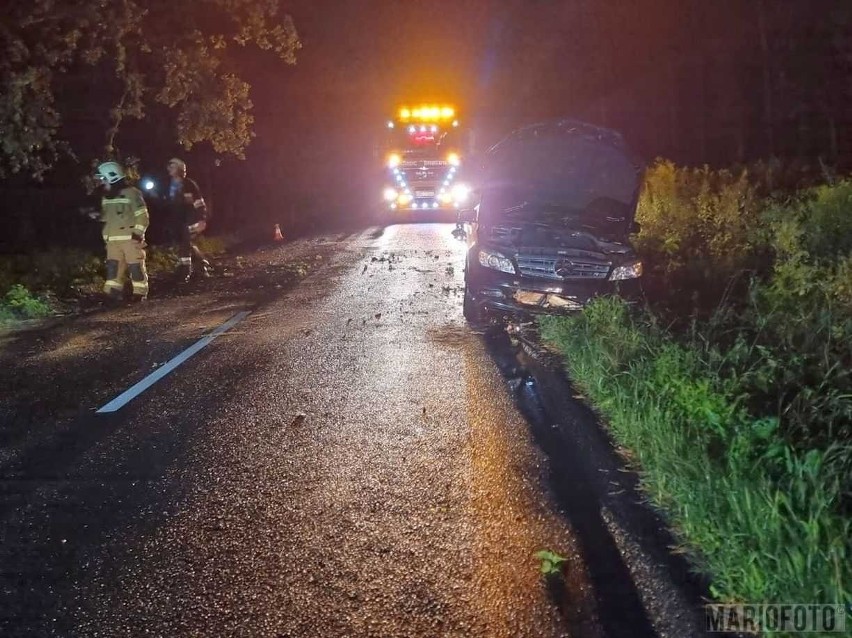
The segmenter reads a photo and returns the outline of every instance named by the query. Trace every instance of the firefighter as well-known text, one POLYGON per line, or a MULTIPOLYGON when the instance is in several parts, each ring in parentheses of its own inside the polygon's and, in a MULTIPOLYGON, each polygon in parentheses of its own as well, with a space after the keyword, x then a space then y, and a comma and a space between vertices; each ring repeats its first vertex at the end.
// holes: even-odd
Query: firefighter
POLYGON ((188 177, 186 164, 182 159, 172 158, 167 167, 170 178, 168 198, 172 218, 177 227, 179 235, 179 264, 178 277, 185 282, 190 281, 193 273, 193 257, 199 265, 199 271, 203 277, 210 277, 210 263, 195 243, 195 239, 201 235, 206 228, 208 216, 207 207, 197 183, 188 177))
POLYGON ((103 236, 106 247, 106 266, 107 274, 104 291, 109 298, 116 300, 122 300, 126 273, 129 273, 132 286, 133 300, 138 301, 146 301, 148 293, 148 279, 145 261, 145 235, 149 222, 149 215, 141 191, 127 183, 124 168, 119 164, 111 161, 100 164, 97 170, 98 176, 104 185, 104 191, 101 202, 100 220, 103 224, 103 236))

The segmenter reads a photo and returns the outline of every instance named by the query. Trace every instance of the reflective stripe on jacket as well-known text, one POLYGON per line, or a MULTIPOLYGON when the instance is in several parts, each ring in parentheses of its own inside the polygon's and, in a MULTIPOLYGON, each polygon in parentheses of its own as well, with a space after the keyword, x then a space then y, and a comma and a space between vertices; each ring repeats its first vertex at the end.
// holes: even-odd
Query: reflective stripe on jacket
POLYGON ((114 197, 106 195, 102 198, 101 207, 101 220, 103 224, 103 237, 105 241, 121 241, 130 240, 134 235, 143 238, 149 224, 149 214, 141 192, 136 187, 125 187, 114 197))

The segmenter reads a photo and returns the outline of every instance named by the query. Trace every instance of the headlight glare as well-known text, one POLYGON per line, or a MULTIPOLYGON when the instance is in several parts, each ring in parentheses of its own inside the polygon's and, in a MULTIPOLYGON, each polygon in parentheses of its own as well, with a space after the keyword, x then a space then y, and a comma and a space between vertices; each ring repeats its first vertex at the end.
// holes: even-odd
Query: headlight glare
POLYGON ((616 267, 612 272, 609 278, 611 281, 615 281, 633 279, 641 277, 643 272, 642 262, 635 262, 633 263, 616 267))
POLYGON ((454 200, 460 203, 465 203, 468 199, 470 192, 470 188, 465 184, 455 184, 452 189, 452 195, 454 200))
POLYGON ((393 202, 397 200, 398 194, 396 190, 392 188, 386 188, 383 193, 383 197, 385 201, 389 202, 393 202))
POLYGON ((488 250, 479 249, 478 259, 481 266, 494 270, 508 273, 515 274, 515 267, 511 260, 505 256, 497 252, 488 250))

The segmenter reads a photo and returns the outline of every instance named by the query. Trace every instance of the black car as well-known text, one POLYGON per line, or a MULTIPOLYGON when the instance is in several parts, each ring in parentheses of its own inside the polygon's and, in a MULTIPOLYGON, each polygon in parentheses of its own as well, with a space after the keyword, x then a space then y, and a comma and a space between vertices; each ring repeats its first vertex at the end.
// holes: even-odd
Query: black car
POLYGON ((639 230, 634 220, 642 169, 641 163, 629 150, 618 133, 571 120, 562 120, 532 126, 514 132, 487 152, 479 172, 476 207, 460 212, 458 233, 469 240, 465 274, 464 317, 477 322, 489 314, 504 315, 571 312, 580 309, 594 296, 616 293, 631 298, 638 296, 642 266, 629 243, 629 235, 639 230))

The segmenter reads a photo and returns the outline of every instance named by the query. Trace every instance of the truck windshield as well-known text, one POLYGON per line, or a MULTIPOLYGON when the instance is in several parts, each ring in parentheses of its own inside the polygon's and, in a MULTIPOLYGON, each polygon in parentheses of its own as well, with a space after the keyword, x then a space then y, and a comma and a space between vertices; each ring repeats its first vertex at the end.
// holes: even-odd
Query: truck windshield
POLYGON ((426 125, 414 125, 408 126, 402 125, 390 132, 387 142, 388 150, 407 154, 411 153, 416 154, 457 150, 457 142, 458 136, 456 131, 444 130, 436 126, 426 125))

